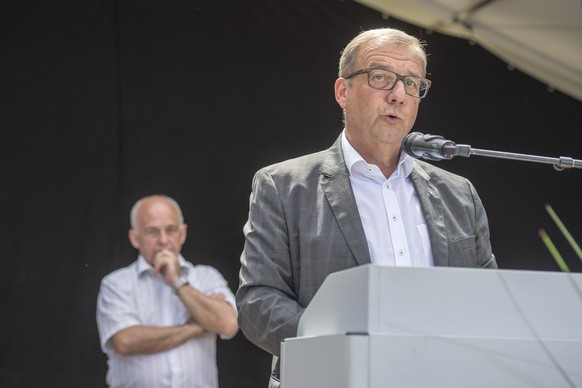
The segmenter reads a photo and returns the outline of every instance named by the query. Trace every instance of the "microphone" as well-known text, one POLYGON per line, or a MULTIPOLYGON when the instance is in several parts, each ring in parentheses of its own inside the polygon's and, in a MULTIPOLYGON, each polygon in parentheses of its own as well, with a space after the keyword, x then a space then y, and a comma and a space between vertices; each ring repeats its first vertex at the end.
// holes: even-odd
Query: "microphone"
POLYGON ((449 160, 458 155, 463 153, 456 144, 452 141, 444 139, 444 137, 439 135, 425 134, 418 132, 412 132, 405 136, 402 142, 402 148, 407 154, 415 158, 419 158, 436 161, 445 159, 449 160))
POLYGON ((472 148, 470 145, 462 144, 457 144, 439 135, 425 134, 418 132, 412 132, 405 136, 401 143, 401 147, 405 153, 415 158, 419 158, 436 161, 445 159, 449 160, 456 156, 469 157, 472 155, 484 156, 503 159, 525 161, 552 164, 557 171, 561 171, 567 168, 577 168, 582 169, 582 160, 574 159, 570 157, 561 156, 557 158, 497 151, 472 148))

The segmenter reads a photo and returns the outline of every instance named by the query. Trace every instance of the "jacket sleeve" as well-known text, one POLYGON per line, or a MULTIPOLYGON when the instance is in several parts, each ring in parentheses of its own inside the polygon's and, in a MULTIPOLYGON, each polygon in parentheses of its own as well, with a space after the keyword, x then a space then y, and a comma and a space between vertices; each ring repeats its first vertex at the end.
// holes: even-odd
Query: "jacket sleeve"
POLYGON ((304 308, 299 305, 293 290, 293 264, 291 259, 288 229, 278 190, 270 174, 265 170, 260 170, 254 175, 250 199, 248 220, 243 229, 245 237, 244 249, 241 256, 240 285, 236 297, 239 326, 247 338, 256 345, 274 355, 280 356, 280 343, 286 338, 296 337, 298 324, 304 308))
POLYGON ((485 268, 498 268, 495 256, 492 252, 488 219, 482 202, 473 185, 469 181, 470 192, 472 196, 475 209, 475 242, 476 246, 477 266, 485 268))

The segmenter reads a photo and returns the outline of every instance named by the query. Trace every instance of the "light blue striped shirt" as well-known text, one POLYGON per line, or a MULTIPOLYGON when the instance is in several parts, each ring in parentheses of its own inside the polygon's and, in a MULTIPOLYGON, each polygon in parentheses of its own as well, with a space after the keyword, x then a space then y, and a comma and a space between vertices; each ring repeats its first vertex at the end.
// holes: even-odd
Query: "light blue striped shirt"
MULTIPOLYGON (((189 317, 187 309, 173 291, 153 269, 141 255, 137 260, 127 267, 114 271, 103 279, 97 303, 97 321, 102 348, 108 357, 107 383, 112 387, 159 388, 163 387, 182 388, 218 388, 218 376, 216 362, 216 334, 208 333, 188 341, 179 346, 164 352, 145 355, 130 355, 124 356, 116 352, 109 342, 112 336, 123 329, 136 325, 153 326, 173 326, 185 324, 189 317)), ((189 281, 190 285, 206 295, 220 293, 225 296, 225 300, 235 308, 234 296, 221 274, 211 266, 193 265, 180 256, 182 273, 189 281)))

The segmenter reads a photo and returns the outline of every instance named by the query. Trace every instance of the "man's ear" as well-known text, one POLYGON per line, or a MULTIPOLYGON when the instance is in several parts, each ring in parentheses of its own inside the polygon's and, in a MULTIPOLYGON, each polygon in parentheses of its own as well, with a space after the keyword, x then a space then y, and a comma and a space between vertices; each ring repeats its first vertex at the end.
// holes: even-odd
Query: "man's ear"
POLYGON ((181 229, 182 229, 181 238, 181 244, 183 245, 185 243, 187 235, 187 224, 182 224, 181 229))
POLYGON ((137 237, 137 233, 132 229, 129 229, 128 233, 128 237, 131 244, 134 248, 139 250, 139 241, 137 237))
POLYGON ((349 81, 344 78, 340 77, 336 81, 334 86, 335 96, 337 102, 341 108, 341 109, 345 109, 346 103, 346 95, 348 87, 348 82, 349 81))

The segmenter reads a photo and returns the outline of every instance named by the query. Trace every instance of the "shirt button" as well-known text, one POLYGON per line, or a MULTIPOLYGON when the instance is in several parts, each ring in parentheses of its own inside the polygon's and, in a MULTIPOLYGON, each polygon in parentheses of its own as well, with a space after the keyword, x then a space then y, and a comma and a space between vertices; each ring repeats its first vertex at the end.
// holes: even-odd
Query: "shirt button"
POLYGON ((395 223, 397 220, 397 216, 395 215, 393 215, 392 218, 395 223))
POLYGON ((404 256, 404 251, 402 250, 400 250, 399 253, 400 256, 404 256))

